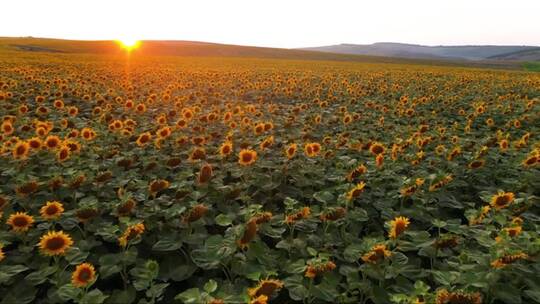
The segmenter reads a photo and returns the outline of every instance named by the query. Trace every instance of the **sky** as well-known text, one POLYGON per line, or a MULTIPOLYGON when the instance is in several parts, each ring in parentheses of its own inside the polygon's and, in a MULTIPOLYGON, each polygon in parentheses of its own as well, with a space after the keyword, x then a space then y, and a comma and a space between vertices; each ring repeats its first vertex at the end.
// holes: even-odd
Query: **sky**
POLYGON ((86 1, 70 0, 5 0, 1 5, 0 36, 25 36, 89 40, 129 39, 152 40, 188 40, 245 45, 290 48, 329 45, 342 43, 365 44, 377 42, 398 42, 431 45, 479 45, 483 44, 500 45, 540 45, 540 0, 348 0, 321 1, 317 0, 161 0, 90 0, 86 1))

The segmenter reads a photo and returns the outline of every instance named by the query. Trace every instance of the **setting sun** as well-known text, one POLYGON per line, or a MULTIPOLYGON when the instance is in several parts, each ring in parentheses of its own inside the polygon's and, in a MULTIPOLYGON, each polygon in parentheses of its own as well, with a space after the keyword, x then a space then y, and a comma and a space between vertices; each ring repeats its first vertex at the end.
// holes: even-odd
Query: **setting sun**
POLYGON ((136 48, 140 45, 140 41, 132 38, 122 38, 124 39, 119 39, 117 40, 122 47, 128 50, 131 50, 136 48))

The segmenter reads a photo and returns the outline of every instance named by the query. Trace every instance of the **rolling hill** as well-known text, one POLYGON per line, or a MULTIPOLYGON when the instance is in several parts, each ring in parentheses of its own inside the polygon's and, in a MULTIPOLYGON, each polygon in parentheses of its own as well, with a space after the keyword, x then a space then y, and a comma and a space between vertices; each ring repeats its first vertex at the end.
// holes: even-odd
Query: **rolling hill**
POLYGON ((492 45, 472 46, 467 45, 463 46, 427 46, 411 44, 393 43, 382 42, 367 45, 349 44, 343 44, 317 47, 301 48, 305 50, 345 54, 366 55, 371 55, 406 58, 429 59, 479 60, 502 60, 525 61, 531 61, 540 60, 540 47, 532 46, 496 46, 492 45))
MULTIPOLYGON (((341 61, 358 62, 410 64, 456 66, 487 68, 523 69, 523 64, 515 60, 516 53, 521 52, 520 57, 526 56, 535 58, 537 49, 518 47, 510 47, 504 48, 504 52, 482 52, 482 57, 489 56, 494 57, 478 61, 467 61, 461 56, 447 56, 433 55, 413 56, 412 51, 410 56, 405 56, 406 51, 396 52, 383 51, 388 45, 378 52, 376 47, 365 54, 352 54, 351 45, 343 45, 347 48, 331 52, 330 48, 323 51, 319 49, 288 49, 246 46, 190 41, 170 41, 144 40, 139 48, 133 51, 133 55, 152 56, 227 57, 241 57, 279 59, 305 60, 341 61)), ((107 40, 93 41, 55 39, 27 37, 0 37, 0 52, 22 52, 28 54, 35 52, 45 52, 57 56, 76 54, 105 55, 122 55, 126 52, 114 41, 107 40)), ((467 59, 479 57, 479 50, 468 55, 467 59)), ((471 53, 467 49, 459 48, 461 53, 471 53)))

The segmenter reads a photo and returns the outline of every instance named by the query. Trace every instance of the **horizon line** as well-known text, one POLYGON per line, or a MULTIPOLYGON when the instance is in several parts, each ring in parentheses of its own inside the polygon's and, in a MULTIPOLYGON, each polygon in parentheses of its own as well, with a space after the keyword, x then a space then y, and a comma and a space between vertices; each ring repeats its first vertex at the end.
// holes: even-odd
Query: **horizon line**
MULTIPOLYGON (((378 41, 370 43, 357 43, 343 42, 331 44, 327 44, 314 46, 294 47, 263 46, 259 45, 241 44, 225 42, 218 42, 198 40, 174 39, 138 39, 136 40, 142 42, 146 41, 153 42, 165 41, 172 42, 191 42, 212 44, 216 44, 238 46, 251 47, 266 48, 287 49, 291 50, 326 47, 343 45, 360 46, 367 46, 377 44, 399 44, 415 46, 432 47, 470 47, 493 46, 510 46, 533 47, 540 47, 540 45, 526 44, 423 44, 410 42, 388 41, 378 41)), ((28 38, 73 41, 100 42, 113 41, 111 42, 122 40, 120 39, 76 39, 52 37, 41 37, 29 35, 27 36, 0 36, 0 39, 28 38)))

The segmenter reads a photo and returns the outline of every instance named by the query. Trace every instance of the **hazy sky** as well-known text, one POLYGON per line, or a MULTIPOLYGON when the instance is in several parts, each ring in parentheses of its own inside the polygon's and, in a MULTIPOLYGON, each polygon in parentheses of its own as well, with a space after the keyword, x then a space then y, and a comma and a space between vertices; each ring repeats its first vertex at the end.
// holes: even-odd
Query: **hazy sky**
POLYGON ((283 0, 262 1, 256 0, 176 0, 129 0, 90 0, 86 1, 68 0, 3 0, 1 4, 0 36, 30 36, 92 40, 121 38, 191 40, 261 46, 286 47, 290 48, 344 43, 403 42, 433 45, 478 44, 497 44, 540 45, 540 0, 362 0, 353 1, 283 0))

